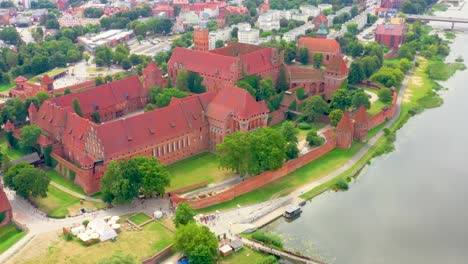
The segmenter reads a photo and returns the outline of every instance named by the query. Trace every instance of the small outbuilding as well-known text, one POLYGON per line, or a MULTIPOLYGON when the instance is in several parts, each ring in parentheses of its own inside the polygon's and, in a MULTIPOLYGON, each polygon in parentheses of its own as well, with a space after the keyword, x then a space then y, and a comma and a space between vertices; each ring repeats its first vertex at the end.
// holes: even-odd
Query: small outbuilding
POLYGON ((241 239, 234 239, 236 240, 232 240, 229 245, 235 253, 236 252, 243 248, 243 243, 241 239))
POLYGON ((232 246, 230 246, 226 244, 219 248, 219 251, 221 255, 225 257, 226 256, 230 255, 233 251, 231 247, 232 246))

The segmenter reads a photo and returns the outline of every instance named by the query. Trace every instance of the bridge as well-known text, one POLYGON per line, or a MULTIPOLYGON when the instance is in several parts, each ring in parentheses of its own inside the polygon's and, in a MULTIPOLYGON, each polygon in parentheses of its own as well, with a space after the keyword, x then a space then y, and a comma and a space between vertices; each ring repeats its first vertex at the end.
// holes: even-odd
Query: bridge
POLYGON ((435 16, 421 15, 406 15, 406 19, 409 20, 413 20, 430 21, 447 22, 452 23, 452 31, 455 23, 468 23, 468 18, 464 18, 446 17, 435 16))
POLYGON ((252 241, 245 238, 242 238, 243 243, 248 246, 257 250, 274 255, 275 255, 282 258, 290 260, 296 263, 311 264, 324 264, 324 262, 316 260, 296 253, 285 250, 281 250, 271 247, 255 242, 252 241))

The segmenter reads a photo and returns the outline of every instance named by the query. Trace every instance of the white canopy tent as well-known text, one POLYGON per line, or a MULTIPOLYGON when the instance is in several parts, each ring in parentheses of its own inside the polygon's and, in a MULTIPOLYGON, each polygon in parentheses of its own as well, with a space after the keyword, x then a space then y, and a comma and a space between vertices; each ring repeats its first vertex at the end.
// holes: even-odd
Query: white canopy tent
POLYGON ((101 241, 106 241, 113 238, 117 237, 117 235, 116 231, 109 226, 103 219, 95 219, 97 220, 92 220, 88 225, 87 227, 95 232, 99 234, 99 237, 101 241))

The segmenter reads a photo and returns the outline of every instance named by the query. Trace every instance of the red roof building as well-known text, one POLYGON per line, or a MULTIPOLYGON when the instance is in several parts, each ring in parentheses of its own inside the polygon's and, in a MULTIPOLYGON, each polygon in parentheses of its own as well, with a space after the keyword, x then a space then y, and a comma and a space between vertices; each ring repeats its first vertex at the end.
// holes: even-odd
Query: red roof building
POLYGON ((0 227, 1 227, 7 224, 11 221, 12 215, 12 209, 8 199, 3 189, 3 187, 0 183, 0 227))
MULTIPOLYGON (((301 37, 298 42, 297 47, 298 50, 303 47, 307 48, 309 52, 309 59, 312 60, 314 53, 323 53, 323 64, 328 66, 333 59, 339 57, 341 59, 342 55, 339 43, 334 39, 313 38, 309 37, 301 37)), ((299 55, 299 52, 296 53, 299 55)))
POLYGON ((163 17, 166 18, 173 18, 175 17, 174 13, 174 9, 172 6, 168 5, 157 5, 159 6, 155 6, 152 11, 153 15, 154 16, 158 16, 163 13, 163 17))
POLYGON ((9 97, 19 97, 23 100, 26 100, 27 97, 31 97, 42 91, 47 92, 52 94, 54 89, 53 80, 46 74, 41 77, 41 83, 39 84, 28 82, 28 80, 22 76, 20 76, 15 79, 16 87, 9 90, 9 97))
POLYGON ((314 24, 314 27, 316 31, 320 29, 322 22, 325 26, 325 28, 328 28, 328 20, 326 16, 323 13, 317 16, 312 19, 312 24, 314 24))
POLYGON ((394 24, 378 24, 377 27, 375 37, 375 41, 380 44, 384 45, 391 48, 399 48, 399 47, 404 41, 404 37, 406 33, 406 29, 404 25, 394 24))

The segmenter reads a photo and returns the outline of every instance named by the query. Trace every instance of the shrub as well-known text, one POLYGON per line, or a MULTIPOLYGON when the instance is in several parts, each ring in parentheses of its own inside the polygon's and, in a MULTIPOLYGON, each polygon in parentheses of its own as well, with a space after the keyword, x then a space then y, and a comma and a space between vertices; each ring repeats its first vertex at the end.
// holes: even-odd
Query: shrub
POLYGON ((296 93, 299 100, 303 100, 303 99, 307 98, 307 96, 304 91, 304 88, 299 88, 301 89, 296 90, 296 93))
POLYGON ((304 130, 308 130, 312 128, 312 126, 310 124, 306 123, 299 123, 298 126, 299 129, 304 130))
POLYGON ((343 179, 339 179, 335 184, 335 186, 334 184, 335 189, 342 190, 348 190, 349 186, 348 187, 348 183, 347 181, 343 179))
POLYGON ((316 131, 310 131, 307 135, 306 139, 310 146, 319 146, 323 144, 325 140, 321 137, 318 136, 316 131))
POLYGON ((89 225, 89 220, 84 220, 82 223, 83 226, 87 227, 88 223, 89 225))
POLYGON ((379 90, 378 93, 379 100, 383 102, 384 103, 389 103, 391 102, 393 98, 392 95, 392 91, 388 88, 383 88, 379 90))
POLYGON ((281 237, 275 234, 271 233, 267 233, 263 231, 259 230, 256 230, 252 235, 252 237, 254 240, 262 242, 266 244, 275 246, 282 249, 283 245, 281 237))
POLYGON ((63 234, 65 235, 63 236, 65 241, 72 241, 73 239, 73 235, 70 233, 65 233, 67 234, 63 234))

